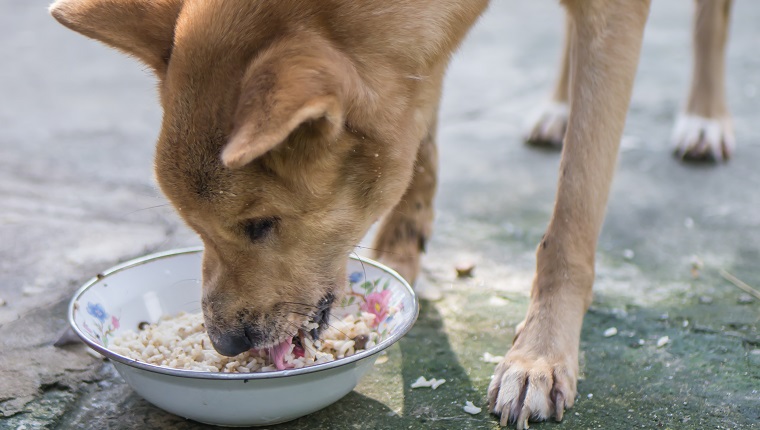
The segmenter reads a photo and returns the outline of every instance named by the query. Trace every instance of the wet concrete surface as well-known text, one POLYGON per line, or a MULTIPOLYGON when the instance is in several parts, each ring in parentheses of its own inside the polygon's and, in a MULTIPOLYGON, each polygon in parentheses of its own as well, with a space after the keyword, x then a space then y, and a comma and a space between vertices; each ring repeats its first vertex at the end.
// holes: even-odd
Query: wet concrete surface
MULTIPOLYGON (((723 269, 758 289, 760 282, 760 129, 756 126, 760 115, 760 3, 735 2, 730 41, 727 90, 738 142, 736 157, 724 166, 687 166, 671 158, 668 140, 674 118, 685 97, 689 77, 691 1, 654 1, 604 230, 600 238, 594 304, 584 324, 578 401, 562 423, 563 428, 743 428, 760 428, 760 301, 750 298, 719 274, 723 269), (614 326, 618 334, 606 338, 603 333, 614 326), (656 346, 665 335, 670 342, 656 346)), ((0 8, 0 150, 0 299, 6 302, 0 310, 0 428, 19 429, 86 428, 146 428, 191 429, 206 427, 162 412, 136 396, 107 363, 89 356, 81 346, 52 347, 65 325, 66 302, 77 287, 98 272, 117 263, 153 251, 198 244, 198 239, 182 224, 156 188, 151 175, 153 148, 161 117, 151 74, 133 61, 63 28, 45 13, 46 1, 0 2, 0 8)), ((467 399, 482 407, 493 364, 482 361, 484 352, 501 356, 510 344, 515 324, 524 316, 535 261, 534 250, 549 218, 556 184, 558 153, 532 149, 520 143, 524 120, 549 92, 559 55, 562 13, 555 1, 495 1, 453 61, 446 83, 439 130, 441 177, 435 235, 423 263, 426 280, 444 291, 442 300, 424 303, 418 324, 348 396, 331 407, 278 428, 497 428, 496 421, 485 412, 470 416, 461 409, 467 399), (448 379, 438 390, 413 390, 408 386, 420 375, 448 379), (476 264, 473 278, 457 280, 453 266, 466 259, 476 264)), ((553 429, 553 422, 534 426, 553 429)))

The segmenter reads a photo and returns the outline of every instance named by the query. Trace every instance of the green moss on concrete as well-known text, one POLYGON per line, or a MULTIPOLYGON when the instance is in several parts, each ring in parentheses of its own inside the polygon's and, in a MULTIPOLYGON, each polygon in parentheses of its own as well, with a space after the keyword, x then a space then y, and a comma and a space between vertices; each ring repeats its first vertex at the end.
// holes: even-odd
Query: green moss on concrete
POLYGON ((56 428, 57 422, 65 413, 76 400, 77 395, 69 390, 53 386, 46 389, 42 395, 27 405, 23 413, 17 414, 8 418, 0 418, 0 429, 17 430, 44 430, 56 428))

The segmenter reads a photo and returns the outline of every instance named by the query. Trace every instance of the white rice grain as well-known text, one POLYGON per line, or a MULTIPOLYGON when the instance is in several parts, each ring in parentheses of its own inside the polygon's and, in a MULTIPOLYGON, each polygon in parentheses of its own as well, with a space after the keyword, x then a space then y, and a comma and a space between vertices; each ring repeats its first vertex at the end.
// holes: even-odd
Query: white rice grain
MULTIPOLYGON (((215 351, 203 325, 203 317, 201 313, 183 313, 171 317, 165 317, 139 331, 125 331, 113 339, 110 348, 113 352, 138 361, 159 366, 195 371, 235 373, 265 372, 277 370, 268 356, 267 350, 258 351, 250 350, 233 357, 222 356, 215 351)), ((325 363, 363 351, 355 349, 355 337, 366 336, 365 349, 373 348, 381 339, 377 330, 371 328, 375 319, 375 314, 362 312, 360 316, 350 315, 338 320, 331 320, 328 328, 324 330, 320 340, 314 341, 308 337, 303 338, 304 357, 296 357, 293 345, 284 357, 284 362, 288 368, 300 368, 315 364, 325 363)), ((306 331, 319 327, 312 323, 305 326, 306 331)))

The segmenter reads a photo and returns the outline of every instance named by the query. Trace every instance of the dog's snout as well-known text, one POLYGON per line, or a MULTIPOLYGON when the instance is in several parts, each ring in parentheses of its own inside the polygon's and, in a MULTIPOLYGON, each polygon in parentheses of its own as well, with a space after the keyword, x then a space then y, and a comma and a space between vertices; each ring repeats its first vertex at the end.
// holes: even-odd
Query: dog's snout
POLYGON ((264 342, 266 338, 265 333, 263 329, 257 326, 248 324, 244 327, 245 334, 250 343, 253 348, 257 348, 264 342))
POLYGON ((222 355, 232 357, 251 349, 251 343, 247 336, 243 333, 236 333, 228 332, 226 333, 222 333, 215 336, 210 336, 213 345, 217 352, 222 355))
POLYGON ((214 348, 219 353, 226 356, 234 356, 251 349, 260 347, 266 340, 266 330, 260 326, 261 322, 254 312, 238 311, 230 314, 226 307, 219 305, 223 302, 217 299, 213 301, 204 301, 204 313, 207 332, 214 348))

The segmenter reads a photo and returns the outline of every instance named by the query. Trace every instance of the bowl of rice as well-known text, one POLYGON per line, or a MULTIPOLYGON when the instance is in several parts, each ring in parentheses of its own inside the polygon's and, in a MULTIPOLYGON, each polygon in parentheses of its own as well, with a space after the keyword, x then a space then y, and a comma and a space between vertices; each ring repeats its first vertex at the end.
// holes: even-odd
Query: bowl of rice
POLYGON ((333 307, 328 326, 317 338, 303 336, 273 348, 247 351, 234 357, 222 356, 215 351, 206 333, 200 308, 202 248, 192 248, 154 254, 127 262, 97 275, 76 292, 69 306, 69 322, 80 338, 91 348, 111 361, 118 372, 137 393, 155 406, 182 417, 208 424, 237 427, 270 425, 292 420, 323 408, 337 401, 353 390, 363 375, 371 369, 379 354, 406 334, 415 322, 419 311, 418 300, 408 283, 393 270, 367 258, 351 257, 347 263, 347 291, 333 307))

